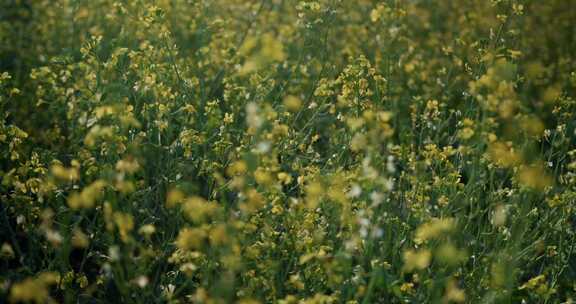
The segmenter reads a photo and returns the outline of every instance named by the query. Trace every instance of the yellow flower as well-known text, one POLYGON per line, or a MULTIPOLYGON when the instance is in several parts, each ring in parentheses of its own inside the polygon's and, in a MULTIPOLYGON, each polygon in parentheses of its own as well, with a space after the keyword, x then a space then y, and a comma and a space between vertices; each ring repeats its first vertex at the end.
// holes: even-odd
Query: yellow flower
POLYGON ((284 210, 281 205, 275 204, 272 208, 271 210, 272 214, 278 215, 282 213, 284 210))
POLYGON ((133 217, 129 214, 117 212, 115 213, 114 214, 114 221, 118 229, 121 239, 126 242, 127 241, 129 236, 128 234, 134 227, 134 222, 133 217))
POLYGON ((517 177, 519 182, 523 185, 540 191, 544 190, 548 187, 552 186, 554 180, 546 172, 543 166, 539 164, 531 166, 522 166, 518 172, 517 177))
POLYGON ((302 102, 298 97, 291 95, 289 95, 284 98, 283 102, 286 109, 292 112, 295 112, 299 110, 302 104, 302 102))
POLYGON ((445 293, 444 298, 444 302, 446 303, 451 302, 455 302, 460 303, 465 302, 466 298, 465 293, 462 289, 458 288, 458 287, 454 279, 450 279, 447 284, 445 293))
POLYGON ((455 228, 455 220, 452 218, 444 218, 442 219, 433 219, 429 222, 421 225, 417 228, 414 239, 415 243, 420 244, 430 239, 441 237, 442 235, 451 231, 455 228))
POLYGON ((439 247, 435 253, 435 257, 441 262, 445 264, 451 265, 455 265, 466 260, 467 256, 465 251, 460 250, 450 243, 445 243, 439 247))
POLYGON ((467 127, 460 130, 459 134, 458 134, 461 139, 466 140, 470 139, 471 138, 474 136, 474 130, 471 128, 467 127))
POLYGON ((377 9, 372 9, 371 14, 370 12, 370 17, 372 22, 377 22, 380 18, 380 11, 377 9))
POLYGON ((213 245, 222 245, 226 244, 229 240, 228 234, 227 232, 227 228, 225 224, 219 224, 215 226, 210 230, 209 240, 212 246, 213 245))
POLYGON ((183 192, 177 189, 171 189, 167 194, 166 202, 166 206, 170 208, 175 206, 176 204, 180 203, 184 200, 185 196, 183 192))
POLYGON ((152 224, 147 224, 142 226, 138 229, 138 231, 139 233, 144 236, 148 237, 155 233, 156 231, 156 229, 154 225, 152 224))
POLYGON ((242 160, 240 160, 233 163, 229 166, 227 170, 227 174, 230 176, 235 176, 244 174, 247 170, 247 163, 242 160))
POLYGON ((467 140, 473 137, 474 133, 473 127, 475 122, 468 118, 465 118, 462 123, 464 127, 459 132, 459 137, 464 140, 467 140))
POLYGON ((116 164, 116 171, 132 174, 136 172, 140 167, 140 166, 137 160, 133 158, 124 158, 126 159, 119 160, 116 164))
POLYGON ((271 34, 267 33, 261 36, 259 40, 252 38, 247 38, 241 49, 241 53, 246 54, 251 53, 251 54, 239 71, 240 75, 244 75, 258 70, 271 63, 278 61, 283 61, 286 57, 284 52, 282 43, 271 34), (258 41, 260 45, 260 49, 256 51, 252 51, 257 47, 258 41))
POLYGON ((114 128, 107 126, 103 127, 99 125, 94 125, 90 130, 86 136, 84 140, 84 142, 87 146, 92 147, 95 145, 97 140, 100 139, 107 139, 111 138, 114 134, 114 128))
POLYGON ((175 242, 176 246, 182 250, 194 250, 202 248, 204 242, 207 236, 205 231, 200 228, 184 228, 180 230, 180 231, 175 242))
POLYGON ((95 117, 99 119, 105 116, 114 114, 117 111, 111 106, 102 106, 94 109, 94 113, 95 117))
POLYGON ((214 214, 217 209, 217 205, 215 203, 211 203, 202 198, 197 196, 193 196, 185 201, 183 204, 183 208, 184 212, 187 216, 191 220, 196 223, 200 223, 208 219, 214 214))
POLYGON ((241 204, 240 207, 241 210, 248 213, 252 213, 255 212, 265 205, 264 197, 255 189, 251 188, 246 193, 246 202, 241 204))
POLYGON ((73 209, 88 208, 92 208, 97 200, 101 197, 103 189, 106 185, 106 182, 102 180, 96 180, 96 181, 84 188, 80 193, 76 192, 72 193, 68 198, 68 205, 73 209))
POLYGON ((74 229, 73 234, 71 240, 73 247, 80 248, 84 248, 88 247, 89 243, 89 239, 88 236, 79 229, 74 229))
POLYGON ((272 177, 269 172, 265 171, 267 170, 261 167, 259 167, 255 170, 254 174, 254 178, 258 184, 265 185, 267 185, 271 183, 272 181, 272 177))
POLYGON ((367 146, 367 140, 365 135, 361 133, 356 133, 353 137, 350 143, 350 149, 355 152, 361 151, 363 149, 367 146))
POLYGON ((544 275, 539 275, 533 278, 532 278, 527 282, 518 288, 520 290, 525 290, 523 289, 532 290, 535 292, 540 295, 548 295, 552 294, 556 292, 556 289, 552 288, 549 287, 547 283, 546 276, 544 275))
POLYGON ((285 54, 283 50, 283 47, 280 41, 275 38, 271 33, 268 33, 263 35, 261 39, 262 43, 261 57, 268 58, 275 61, 281 61, 285 59, 285 54))
POLYGON ((78 168, 76 167, 66 168, 60 164, 56 164, 51 167, 51 174, 58 179, 65 181, 77 181, 80 177, 78 168))
POLYGON ((299 274, 294 274, 289 277, 289 283, 294 287, 299 290, 303 290, 305 287, 305 286, 301 279, 299 274))
POLYGON ((194 263, 188 262, 189 263, 185 263, 180 266, 179 270, 184 273, 188 276, 191 276, 197 269, 198 268, 194 263))
POLYGON ((412 292, 414 288, 414 284, 411 282, 405 282, 407 283, 403 283, 400 287, 400 291, 406 293, 410 293, 412 292))
POLYGON ((80 288, 86 288, 88 286, 89 282, 87 277, 85 276, 87 275, 79 274, 78 273, 76 280, 80 288))
POLYGON ((11 259, 15 257, 15 255, 14 251, 12 247, 9 243, 3 243, 0 249, 0 258, 5 259, 11 259))
POLYGON ((321 183, 317 182, 311 182, 310 184, 306 186, 306 199, 307 207, 311 209, 315 208, 317 205, 319 200, 324 193, 323 187, 321 183))
POLYGON ((234 120, 234 114, 232 113, 225 113, 224 116, 223 120, 224 124, 231 124, 234 120))
POLYGON ((292 176, 285 172, 281 172, 277 174, 278 181, 279 180, 282 184, 286 185, 290 184, 292 181, 292 176))
POLYGON ((500 142, 492 142, 489 147, 488 152, 491 160, 497 164, 506 167, 510 167, 514 166, 518 164, 522 161, 522 157, 510 146, 512 145, 500 142))
POLYGON ((529 135, 535 137, 540 137, 545 134, 544 133, 545 128, 544 124, 538 117, 534 116, 528 116, 523 118, 521 121, 521 128, 529 135))
POLYGON ((278 138, 285 137, 289 135, 289 128, 287 125, 283 124, 275 124, 272 131, 273 135, 278 138))
POLYGON ((44 272, 33 278, 27 278, 20 282, 14 284, 11 288, 9 298, 11 302, 31 302, 40 304, 45 303, 51 300, 49 296, 49 287, 59 282, 59 275, 52 272, 44 272))
POLYGON ((404 251, 403 260, 404 258, 404 265, 403 269, 409 272, 415 270, 421 270, 426 268, 429 266, 431 259, 431 253, 428 249, 423 249, 419 251, 408 250, 404 251))

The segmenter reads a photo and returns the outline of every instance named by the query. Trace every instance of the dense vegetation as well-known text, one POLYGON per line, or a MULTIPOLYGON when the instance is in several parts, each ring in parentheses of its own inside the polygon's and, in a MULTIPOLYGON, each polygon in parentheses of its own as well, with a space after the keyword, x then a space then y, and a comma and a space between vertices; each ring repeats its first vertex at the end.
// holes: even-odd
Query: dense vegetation
POLYGON ((576 292, 576 0, 473 0, 451 1, 403 0, 28 0, 2 0, 0 12, 0 302, 75 303, 572 303, 576 292))

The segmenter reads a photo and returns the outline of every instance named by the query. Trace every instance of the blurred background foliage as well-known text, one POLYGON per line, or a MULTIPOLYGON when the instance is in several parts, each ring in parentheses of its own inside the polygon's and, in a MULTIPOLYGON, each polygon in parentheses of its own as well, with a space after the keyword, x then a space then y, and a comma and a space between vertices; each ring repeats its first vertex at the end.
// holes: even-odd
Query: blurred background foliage
POLYGON ((0 259, 0 302, 159 303, 570 303, 575 296, 576 162, 576 59, 576 2, 569 0, 483 0, 447 1, 405 0, 130 0, 5 0, 0 3, 0 259))

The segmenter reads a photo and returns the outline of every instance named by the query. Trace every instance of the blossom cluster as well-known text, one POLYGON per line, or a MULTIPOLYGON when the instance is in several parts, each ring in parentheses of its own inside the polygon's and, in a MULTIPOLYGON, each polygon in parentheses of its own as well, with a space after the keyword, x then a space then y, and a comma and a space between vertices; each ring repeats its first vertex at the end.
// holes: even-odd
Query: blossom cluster
POLYGON ((343 303, 572 303, 576 296, 576 43, 575 34, 576 2, 572 0, 489 0, 443 1, 386 0, 73 0, 25 0, 0 2, 0 302, 19 303, 343 303))

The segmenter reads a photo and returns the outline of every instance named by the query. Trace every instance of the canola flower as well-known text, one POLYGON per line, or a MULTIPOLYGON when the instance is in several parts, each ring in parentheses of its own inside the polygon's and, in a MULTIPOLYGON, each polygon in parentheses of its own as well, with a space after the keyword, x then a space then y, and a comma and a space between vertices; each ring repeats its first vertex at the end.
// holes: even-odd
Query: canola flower
POLYGON ((473 1, 209 0, 59 1, 38 0, 0 2, 0 303, 336 303, 572 303, 576 297, 576 249, 576 54, 574 0, 505 0, 473 1))

